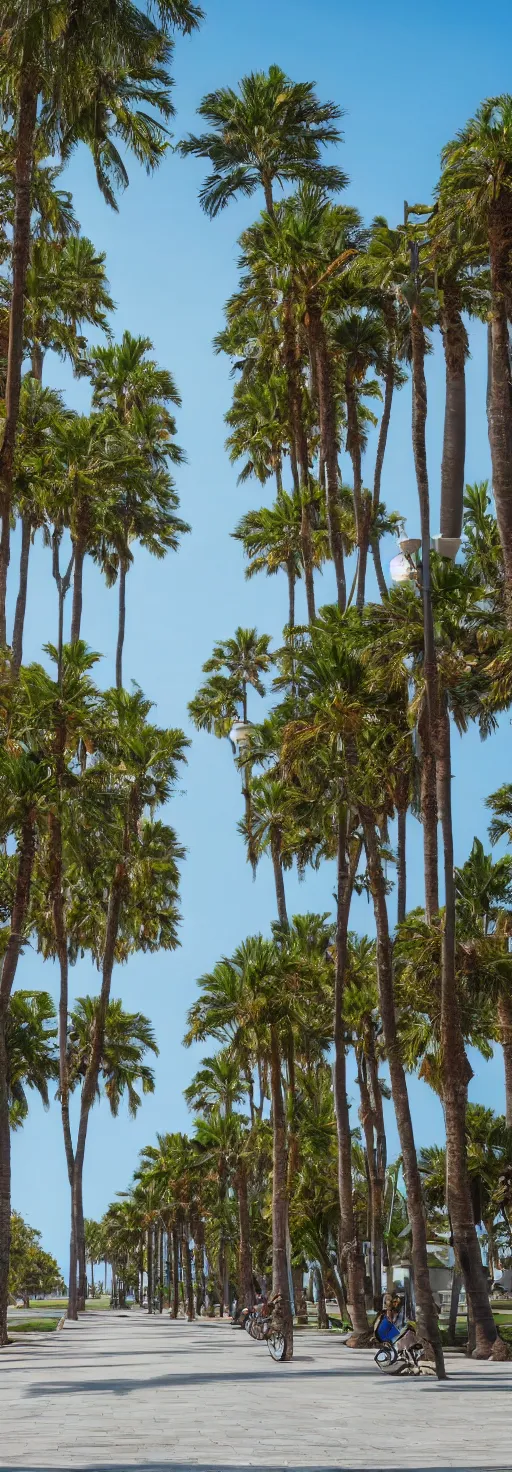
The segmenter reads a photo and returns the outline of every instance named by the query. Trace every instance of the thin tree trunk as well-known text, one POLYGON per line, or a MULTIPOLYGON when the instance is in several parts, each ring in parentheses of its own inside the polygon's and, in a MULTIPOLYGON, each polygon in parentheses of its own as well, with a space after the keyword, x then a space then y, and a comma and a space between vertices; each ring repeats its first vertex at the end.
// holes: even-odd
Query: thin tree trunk
POLYGON ((337 903, 334 1020, 334 1045, 335 1051, 333 1078, 338 1150, 338 1181, 343 1262, 347 1285, 347 1307, 353 1331, 349 1342, 351 1347, 361 1347, 370 1343, 370 1332, 365 1305, 363 1253, 358 1237, 353 1205, 352 1182, 352 1142, 346 1081, 346 1027, 344 1015, 344 997, 347 959, 349 915, 357 862, 349 863, 347 821, 340 802, 338 819, 337 903))
POLYGON ((28 573, 32 528, 30 518, 25 516, 21 518, 21 542, 19 572, 19 582, 14 621, 12 644, 12 664, 14 675, 18 674, 22 663, 24 626, 27 597, 28 573))
POLYGON ((345 385, 347 412, 347 449, 352 463, 353 475, 353 497, 358 553, 358 579, 356 601, 356 609, 361 612, 364 606, 367 563, 370 541, 372 509, 370 501, 367 505, 363 505, 361 443, 357 410, 357 397, 352 373, 347 373, 345 385))
POLYGON ((172 1317, 177 1320, 179 1308, 179 1256, 178 1233, 176 1228, 172 1228, 172 1258, 173 1262, 172 1295, 172 1317))
POLYGON ((455 1345, 456 1341, 456 1329, 460 1294, 463 1283, 462 1275, 458 1269, 454 1267, 451 1290, 449 1317, 447 1326, 448 1340, 451 1345, 455 1345))
POLYGON ((461 315, 460 288, 445 279, 443 294, 443 309, 441 317, 441 328, 445 358, 446 378, 444 431, 441 473, 441 503, 440 530, 442 536, 458 538, 462 533, 466 431, 466 404, 465 361, 468 349, 467 333, 461 315))
POLYGON ((75 1168, 76 1178, 76 1239, 78 1274, 77 1299, 77 1308, 79 1313, 85 1311, 87 1277, 84 1215, 83 1208, 83 1190, 82 1171, 75 1168))
POLYGON ((377 582, 382 601, 385 602, 389 596, 389 591, 385 579, 382 564, 380 550, 380 545, 378 537, 376 535, 371 538, 371 545, 377 582))
POLYGON ((247 1172, 247 1168, 244 1161, 239 1161, 235 1183, 238 1201, 239 1229, 239 1272, 241 1296, 245 1307, 252 1307, 254 1302, 253 1275, 247 1172))
POLYGON ((397 814, 397 925, 403 923, 406 913, 406 843, 407 809, 399 808, 397 814))
POLYGON ((274 838, 271 844, 271 849, 276 895, 279 924, 284 930, 288 930, 289 926, 287 911, 283 872, 280 847, 280 843, 278 839, 274 838))
POLYGON ((380 1099, 381 1131, 381 1139, 379 1143, 379 1130, 373 1095, 374 1091, 370 1089, 368 1078, 368 1061, 364 1053, 358 1061, 358 1080, 361 1102, 359 1114, 363 1129, 365 1140, 369 1190, 370 1242, 371 1270, 373 1306, 377 1312, 381 1306, 382 1286, 383 1234, 384 1227, 383 1216, 383 1204, 385 1181, 386 1154, 384 1134, 384 1154, 382 1150, 382 1139, 383 1129, 382 1106, 376 1059, 374 1059, 375 1084, 380 1099))
POLYGON ((314 1271, 317 1294, 317 1325, 318 1329, 328 1329, 329 1323, 327 1314, 324 1284, 321 1268, 315 1264, 314 1271))
POLYGON ((443 835, 445 902, 445 917, 442 940, 440 1043, 441 1047, 441 1071, 446 1130, 447 1203, 452 1227, 455 1251, 463 1275, 467 1297, 471 1302, 475 1328, 477 1357, 490 1357, 496 1342, 495 1356, 506 1357, 506 1347, 498 1337, 489 1297, 475 1225, 467 1162, 466 1121, 468 1082, 472 1074, 465 1051, 460 1015, 455 966, 455 896, 451 786, 450 725, 446 694, 440 701, 437 771, 438 777, 438 801, 443 835))
POLYGON ((272 1293, 281 1297, 283 1332, 286 1338, 286 1360, 293 1358, 293 1322, 291 1309, 287 1243, 288 1231, 287 1166, 286 1126, 281 1077, 281 1059, 277 1027, 271 1026, 271 1076, 273 1155, 272 1186, 272 1293))
POLYGON ((148 1314, 152 1315, 154 1308, 154 1247, 153 1228, 149 1225, 147 1237, 147 1277, 148 1281, 147 1288, 148 1314))
POLYGON ((301 543, 309 623, 313 622, 316 616, 315 607, 313 568, 313 555, 310 506, 311 494, 308 447, 303 419, 302 400, 302 386, 300 368, 300 355, 297 342, 297 331, 293 313, 293 305, 289 297, 285 305, 283 326, 284 330, 284 364, 286 373, 290 432, 293 438, 295 458, 298 468, 301 503, 301 543))
POLYGON ((295 626, 295 585, 296 581, 295 564, 292 558, 287 564, 288 594, 288 600, 289 604, 288 611, 288 629, 293 630, 295 626))
POLYGON ((2 522, 0 540, 0 646, 6 645, 6 603, 7 581, 10 552, 10 523, 14 450, 19 411, 24 332, 24 304, 30 245, 31 211, 31 190, 37 117, 38 86, 36 74, 28 67, 23 70, 20 83, 15 156, 15 207, 12 254, 12 285, 9 316, 9 337, 5 403, 4 433, 0 454, 0 478, 1 486, 0 509, 2 522))
POLYGON ((510 288, 510 261, 512 246, 512 214, 507 190, 502 190, 494 206, 489 232, 492 310, 491 330, 492 352, 492 366, 488 413, 488 426, 492 465, 492 478, 497 520, 504 561, 506 602, 509 624, 512 620, 512 429, 508 318, 508 300, 510 288))
POLYGON ((436 764, 435 755, 431 745, 426 704, 421 714, 418 729, 421 745, 420 786, 420 800, 423 835, 424 868, 425 884, 425 911, 427 922, 431 923, 433 916, 439 911, 438 864, 437 795, 436 764))
POLYGON ((118 632, 116 652, 116 688, 121 689, 123 684, 122 673, 122 666, 125 631, 126 607, 126 575, 127 569, 125 561, 121 558, 119 569, 119 599, 118 632))
POLYGON ((395 369, 392 349, 388 350, 388 362, 385 377, 385 388, 383 410, 380 425, 375 463, 372 505, 373 516, 377 514, 380 503, 381 482, 384 459, 387 443, 394 388, 395 369))
POLYGON ((188 1233, 188 1226, 183 1227, 182 1246, 182 1255, 184 1278, 185 1302, 187 1318, 189 1322, 193 1321, 195 1316, 191 1258, 188 1233))
POLYGON ((505 993, 501 993, 498 1002, 498 1016, 504 1062, 505 1082, 506 1120, 508 1128, 512 1131, 512 1003, 510 999, 505 993))
POLYGON ((163 1313, 164 1299, 164 1235, 163 1228, 160 1226, 159 1235, 159 1311, 161 1315, 163 1313))
POLYGON ((70 642, 75 643, 80 637, 83 600, 83 572, 86 550, 85 542, 77 538, 74 544, 74 571, 70 642))
POLYGON ((360 808, 376 924, 379 1001, 395 1113, 402 1157, 407 1199, 407 1208, 412 1236, 411 1253, 417 1309, 418 1332, 427 1353, 435 1362, 438 1378, 445 1378, 444 1362, 438 1321, 429 1277, 426 1226, 423 1205, 421 1181, 417 1159, 408 1091, 397 1032, 394 994, 392 948, 387 911, 385 879, 373 814, 365 808, 360 808))
POLYGON ((326 489, 326 506, 331 554, 336 577, 338 607, 344 613, 346 605, 346 582, 343 547, 340 523, 339 475, 336 420, 336 409, 331 377, 328 346, 320 309, 315 303, 310 305, 306 317, 306 322, 311 351, 316 370, 316 384, 318 400, 322 461, 325 467, 326 489))

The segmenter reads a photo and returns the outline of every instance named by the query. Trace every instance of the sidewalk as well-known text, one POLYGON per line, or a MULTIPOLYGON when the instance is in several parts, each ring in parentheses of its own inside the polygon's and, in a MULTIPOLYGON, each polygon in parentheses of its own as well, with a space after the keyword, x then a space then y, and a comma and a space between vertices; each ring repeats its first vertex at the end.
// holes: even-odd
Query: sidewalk
POLYGON ((0 1353, 0 1468, 39 1472, 65 1468, 78 1472, 122 1472, 135 1467, 151 1472, 181 1472, 191 1467, 217 1472, 225 1468, 384 1469, 507 1469, 512 1467, 512 1365, 476 1364, 454 1356, 448 1357, 449 1381, 442 1385, 431 1379, 387 1379, 376 1370, 371 1352, 347 1351, 335 1337, 306 1331, 296 1335, 296 1356, 290 1365, 273 1365, 265 1347, 227 1324, 202 1320, 190 1325, 163 1318, 97 1313, 37 1343, 16 1345, 0 1353))

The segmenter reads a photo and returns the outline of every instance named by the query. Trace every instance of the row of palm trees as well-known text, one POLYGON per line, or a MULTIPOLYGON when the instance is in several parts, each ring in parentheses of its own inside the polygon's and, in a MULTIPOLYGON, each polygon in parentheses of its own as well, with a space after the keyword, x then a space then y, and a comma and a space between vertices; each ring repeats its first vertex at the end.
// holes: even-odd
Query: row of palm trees
MULTIPOLYGON (((294 916, 285 935, 276 923, 271 940, 253 935, 199 981, 199 997, 190 1009, 185 1044, 206 1038, 219 1048, 202 1060, 184 1095, 195 1116, 192 1135, 160 1134, 155 1145, 142 1151, 132 1184, 91 1231, 90 1262, 106 1257, 112 1264, 113 1294, 131 1292, 153 1314, 168 1304, 172 1315, 226 1312, 234 1298, 251 1305, 257 1288, 268 1288, 275 1259, 275 1152, 280 1114, 273 1058, 278 1047, 286 1134, 285 1191, 290 1239, 287 1273, 292 1298, 299 1313, 304 1269, 315 1279, 320 1325, 326 1328, 325 1297, 337 1298, 341 1319, 354 1322, 349 1261, 339 1192, 337 1131, 330 1063, 335 972, 335 928, 329 915, 294 916)), ((382 1070, 386 1055, 378 998, 377 942, 351 933, 348 938, 345 1001, 345 1038, 358 1100, 358 1127, 351 1130, 351 1225, 361 1257, 364 1315, 356 1342, 370 1339, 371 1311, 380 1307, 384 1269, 403 1268, 411 1255, 411 1230, 399 1161, 389 1163, 383 1103, 390 1092, 382 1070)), ((457 959, 466 1038, 487 1057, 497 1029, 496 1005, 505 980, 510 987, 511 961, 500 931, 510 901, 511 859, 494 861, 477 842, 466 864, 457 873, 461 934, 457 959)), ((408 917, 397 938, 397 993, 400 1047, 405 1064, 440 1093, 438 974, 440 938, 417 912, 408 917)), ((505 1119, 480 1105, 470 1105, 467 1116, 468 1169, 475 1222, 485 1233, 490 1274, 512 1260, 512 1159, 510 1130, 505 1119)), ((432 1146, 419 1151, 418 1164, 430 1254, 444 1250, 451 1234, 444 1147, 432 1146)), ((462 1275, 458 1262, 447 1334, 454 1343, 462 1275)))
POLYGON ((4 267, 0 292, 2 433, 0 452, 0 653, 1 667, 0 826, 3 938, 0 971, 0 1344, 6 1343, 10 1229, 10 1135, 27 1110, 26 1086, 38 1088, 45 1102, 50 1080, 57 1083, 70 1196, 69 1315, 75 1317, 85 1298, 86 1266, 82 1180, 90 1110, 103 1087, 115 1114, 125 1092, 132 1113, 154 1080, 144 1055, 158 1049, 147 1017, 127 1013, 111 994, 115 967, 133 953, 175 948, 179 918, 179 863, 184 854, 174 831, 159 814, 173 791, 187 744, 181 731, 164 729, 150 718, 151 704, 138 689, 127 695, 122 683, 127 581, 136 542, 162 558, 189 528, 180 518, 172 468, 184 458, 176 442, 174 411, 180 400, 172 375, 153 359, 151 339, 126 333, 116 344, 111 327, 112 303, 104 256, 79 230, 71 195, 63 185, 62 170, 80 142, 90 150, 100 192, 113 209, 127 183, 129 155, 153 173, 169 149, 167 125, 173 115, 171 63, 174 33, 192 33, 203 14, 190 0, 162 0, 151 11, 135 1, 60 5, 32 0, 22 7, 0 6, 3 45, 0 66, 0 247, 4 267), (84 643, 84 564, 91 557, 119 592, 115 689, 105 692, 93 680, 97 658, 84 643), (31 549, 36 534, 41 532, 56 588, 56 638, 44 647, 45 663, 22 663, 31 549), (90 383, 90 413, 77 415, 46 381, 47 354, 58 352, 90 383), (58 979, 56 1051, 53 1007, 47 994, 16 990, 28 944, 52 964, 58 979), (70 966, 86 954, 100 975, 100 994, 70 1003, 70 966), (12 567, 12 525, 19 529, 20 569, 12 567), (14 575, 13 626, 6 619, 14 575), (95 348, 87 341, 89 329, 101 340, 95 348), (71 618, 67 626, 67 593, 71 593, 71 618))
MULTIPOLYGON (((425 1213, 407 1084, 399 1014, 400 942, 406 915, 406 839, 408 810, 417 807, 424 827, 425 924, 436 956, 438 1076, 446 1124, 446 1161, 451 1231, 468 1298, 478 1354, 504 1354, 492 1315, 474 1217, 467 1163, 467 1093, 470 1076, 461 989, 451 796, 451 721, 463 732, 474 719, 485 736, 509 701, 511 413, 508 329, 511 277, 510 199, 512 98, 488 99, 444 153, 433 203, 407 206, 396 229, 378 215, 368 229, 357 211, 336 198, 347 181, 322 161, 321 146, 339 142, 339 110, 307 92, 308 120, 303 120, 304 92, 276 69, 244 79, 237 94, 225 88, 205 98, 199 110, 211 128, 183 143, 183 151, 209 160, 212 168, 200 194, 202 205, 212 217, 235 195, 261 189, 266 208, 240 238, 239 284, 229 301, 215 348, 229 355, 235 380, 227 446, 233 460, 242 460, 241 480, 275 481, 276 503, 245 515, 234 532, 248 554, 248 572, 286 570, 289 612, 281 650, 273 654, 257 631, 238 631, 238 670, 228 643, 216 647, 190 711, 197 726, 237 740, 246 803, 242 827, 251 863, 268 847, 273 859, 279 932, 288 935, 284 870, 332 857, 337 867, 332 1040, 338 1148, 340 1218, 351 1320, 360 1343, 367 1333, 362 1257, 354 1226, 346 1052, 347 947, 352 894, 363 884, 372 896, 377 936, 379 1008, 403 1162, 420 1333, 443 1375, 442 1352, 429 1279, 425 1213), (404 524, 381 503, 382 474, 394 397, 411 370, 412 436, 421 536, 401 540, 397 588, 387 587, 378 544, 384 532, 404 524), (487 411, 496 523, 485 485, 465 488, 465 370, 468 314, 487 323, 489 368, 487 411), (433 327, 439 328, 447 372, 439 536, 432 540, 426 435, 427 399, 425 360, 433 327), (275 663, 277 703, 260 724, 249 727, 243 692, 262 675, 262 660, 275 663), (397 818, 398 932, 393 934, 387 907, 388 825, 397 818), (328 557, 334 566, 336 602, 318 612, 314 570, 328 557), (368 425, 379 424, 370 490, 365 487, 368 425), (308 626, 295 627, 295 584, 304 578, 308 626), (381 602, 367 603, 367 574, 371 550, 381 602), (274 187, 286 179, 296 190, 277 201, 274 187), (347 580, 347 556, 356 553, 352 587, 347 580), (254 651, 253 678, 247 676, 247 642, 254 651), (464 561, 455 561, 465 522, 464 561)), ((286 1160, 292 1149, 280 1098, 285 1060, 276 1040, 272 1058, 274 1288, 287 1298, 286 1160)), ((505 981, 499 1003, 503 1042, 510 1039, 510 1002, 505 981)), ((508 789, 494 797, 497 808, 510 802, 508 789)))

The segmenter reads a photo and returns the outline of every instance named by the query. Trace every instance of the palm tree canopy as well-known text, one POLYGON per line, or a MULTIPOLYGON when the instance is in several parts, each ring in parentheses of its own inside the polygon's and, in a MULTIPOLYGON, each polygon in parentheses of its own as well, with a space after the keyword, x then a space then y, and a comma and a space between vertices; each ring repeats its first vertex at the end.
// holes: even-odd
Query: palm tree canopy
POLYGON ((267 72, 252 73, 242 79, 238 93, 231 88, 222 88, 205 96, 198 110, 210 130, 199 136, 191 135, 180 144, 181 152, 210 160, 214 170, 200 189, 200 200, 203 208, 212 218, 239 193, 250 197, 259 186, 264 188, 267 208, 272 207, 272 184, 307 179, 334 190, 346 187, 346 176, 337 166, 321 164, 320 151, 323 146, 341 141, 341 134, 337 124, 342 114, 340 108, 332 102, 320 103, 314 91, 314 83, 293 83, 279 66, 273 64, 267 72))
MULTIPOLYGON (((100 1097, 102 1082, 113 1116, 117 1115, 122 1097, 126 1091, 130 1116, 134 1117, 141 1103, 141 1097, 136 1087, 137 1082, 141 1084, 143 1094, 152 1093, 154 1089, 154 1072, 143 1060, 148 1050, 157 1056, 159 1051, 151 1023, 142 1013, 127 1013, 118 999, 110 1001, 107 1010, 98 1091, 100 1097)), ((84 997, 78 999, 70 1015, 70 1026, 68 1044, 70 1084, 74 1088, 86 1074, 93 1038, 98 1002, 96 998, 84 997)))

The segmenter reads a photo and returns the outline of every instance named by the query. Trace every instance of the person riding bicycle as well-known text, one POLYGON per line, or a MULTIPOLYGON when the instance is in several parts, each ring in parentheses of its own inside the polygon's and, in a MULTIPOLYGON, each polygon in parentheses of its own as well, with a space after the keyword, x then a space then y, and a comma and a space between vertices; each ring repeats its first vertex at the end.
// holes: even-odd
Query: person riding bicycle
POLYGON ((414 1328, 406 1322, 401 1324, 397 1322, 402 1314, 402 1301, 399 1295, 387 1293, 383 1295, 382 1311, 377 1315, 373 1328, 374 1335, 379 1344, 394 1343, 399 1339, 401 1348, 409 1348, 412 1344, 417 1342, 417 1337, 414 1328))

